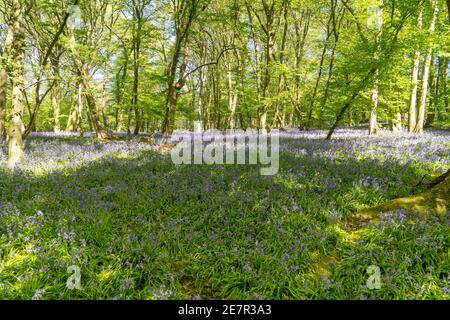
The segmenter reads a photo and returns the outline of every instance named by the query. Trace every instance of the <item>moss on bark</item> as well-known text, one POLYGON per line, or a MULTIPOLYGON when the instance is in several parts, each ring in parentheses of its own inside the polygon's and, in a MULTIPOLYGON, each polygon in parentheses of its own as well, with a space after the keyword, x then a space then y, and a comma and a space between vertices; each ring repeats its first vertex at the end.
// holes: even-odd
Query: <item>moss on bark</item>
POLYGON ((380 213, 394 212, 400 210, 404 210, 416 213, 429 213, 444 214, 450 211, 450 170, 443 175, 437 178, 434 183, 428 184, 432 186, 430 189, 419 194, 391 200, 379 205, 369 208, 361 210, 354 214, 353 217, 357 220, 366 222, 378 220, 380 213))

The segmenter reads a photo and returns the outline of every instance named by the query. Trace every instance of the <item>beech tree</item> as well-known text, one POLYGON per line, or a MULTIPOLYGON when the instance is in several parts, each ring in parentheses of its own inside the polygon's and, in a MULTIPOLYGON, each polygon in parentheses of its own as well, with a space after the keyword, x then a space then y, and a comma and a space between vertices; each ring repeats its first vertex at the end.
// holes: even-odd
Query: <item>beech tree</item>
POLYGON ((10 167, 14 167, 24 158, 23 141, 33 131, 72 131, 81 134, 92 130, 99 139, 106 139, 111 131, 133 134, 160 132, 167 135, 179 128, 192 130, 254 128, 270 131, 275 128, 328 129, 330 140, 336 128, 343 126, 365 126, 370 135, 384 129, 401 132, 404 126, 411 133, 420 134, 429 126, 447 126, 450 119, 448 82, 449 56, 447 3, 439 0, 403 1, 311 0, 227 0, 223 1, 199 0, 33 0, 1 0, 0 5, 0 137, 7 133, 10 167))

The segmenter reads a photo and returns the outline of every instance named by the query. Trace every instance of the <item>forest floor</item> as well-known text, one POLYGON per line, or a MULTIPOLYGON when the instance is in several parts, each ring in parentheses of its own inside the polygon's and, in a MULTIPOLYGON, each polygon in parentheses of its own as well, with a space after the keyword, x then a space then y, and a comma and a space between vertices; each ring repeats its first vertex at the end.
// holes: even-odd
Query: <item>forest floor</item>
MULTIPOLYGON (((375 221, 355 217, 355 213, 379 206, 390 200, 427 192, 419 183, 432 180, 450 168, 450 132, 434 130, 420 136, 382 132, 378 137, 370 137, 362 130, 338 129, 333 141, 325 141, 326 131, 310 131, 283 135, 280 141, 280 170, 276 176, 261 176, 258 165, 174 165, 167 150, 161 150, 158 144, 138 138, 127 141, 97 142, 94 138, 63 134, 31 134, 26 143, 26 159, 20 170, 12 172, 0 168, 0 299, 414 299, 450 299, 450 210, 422 212, 385 207, 375 221), (68 266, 79 266, 81 274, 81 290, 69 289, 65 283, 72 274, 68 266), (380 286, 372 287, 370 265, 380 270, 380 286)), ((5 168, 6 146, 0 145, 0 167, 5 168)))

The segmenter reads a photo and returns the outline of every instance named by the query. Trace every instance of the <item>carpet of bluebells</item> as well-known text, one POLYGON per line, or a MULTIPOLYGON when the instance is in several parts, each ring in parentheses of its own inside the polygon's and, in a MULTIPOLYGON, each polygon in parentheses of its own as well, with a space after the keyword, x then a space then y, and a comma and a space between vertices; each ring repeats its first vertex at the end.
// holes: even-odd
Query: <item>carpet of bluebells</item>
POLYGON ((383 132, 378 137, 368 137, 365 130, 343 129, 338 131, 332 141, 324 141, 325 131, 283 133, 280 142, 280 172, 274 176, 261 176, 258 165, 173 165, 169 154, 137 137, 129 141, 99 142, 90 136, 82 138, 68 134, 33 134, 26 142, 26 159, 21 168, 12 173, 6 170, 6 143, 0 144, 0 299, 411 299, 450 299, 450 215, 417 214, 401 211, 382 214, 379 222, 359 228, 345 228, 346 221, 350 221, 352 212, 396 198, 422 191, 417 185, 422 179, 429 180, 450 168, 450 132, 430 131, 421 136, 383 132), (367 286, 368 266, 379 266, 382 286, 377 290, 367 286), (81 289, 70 289, 66 283, 71 274, 67 268, 74 265, 81 269, 81 289))

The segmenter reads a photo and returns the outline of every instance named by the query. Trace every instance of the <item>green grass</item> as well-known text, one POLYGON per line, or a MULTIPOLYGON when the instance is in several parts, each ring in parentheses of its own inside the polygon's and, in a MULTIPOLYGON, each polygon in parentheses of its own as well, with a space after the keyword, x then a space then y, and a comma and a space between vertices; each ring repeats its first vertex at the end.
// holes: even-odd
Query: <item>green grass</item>
POLYGON ((258 166, 174 166, 168 156, 139 145, 132 145, 133 152, 101 152, 105 146, 88 139, 82 140, 82 146, 99 150, 100 157, 79 160, 65 140, 32 138, 24 171, 0 172, 0 299, 218 299, 448 299, 450 283, 450 215, 417 217, 404 212, 386 216, 380 224, 350 232, 342 226, 355 210, 418 191, 415 186, 422 176, 430 177, 448 168, 448 162, 431 160, 418 152, 418 158, 410 161, 408 147, 415 146, 421 150, 432 146, 445 153, 441 138, 424 145, 413 139, 401 147, 390 148, 390 140, 382 138, 357 145, 357 140, 339 140, 329 143, 298 138, 284 141, 279 174, 272 177, 260 176, 258 166), (35 154, 44 148, 68 148, 57 154, 51 170, 33 165, 43 156, 35 154), (366 287, 369 265, 379 266, 381 273, 381 290, 372 290, 366 287), (71 264, 81 269, 81 290, 71 290, 66 285, 71 264), (350 153, 348 143, 358 146, 350 153))

